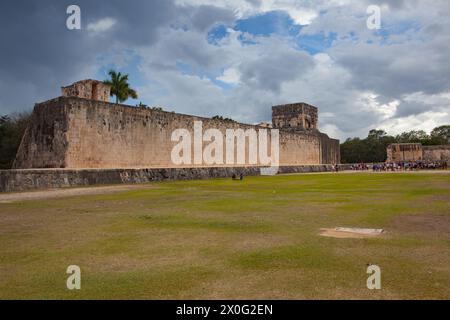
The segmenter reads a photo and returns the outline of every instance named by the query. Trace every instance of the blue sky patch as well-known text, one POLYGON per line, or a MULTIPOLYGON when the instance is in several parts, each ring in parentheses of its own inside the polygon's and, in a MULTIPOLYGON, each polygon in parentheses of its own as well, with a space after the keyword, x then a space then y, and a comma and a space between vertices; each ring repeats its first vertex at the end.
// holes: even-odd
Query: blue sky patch
POLYGON ((266 13, 239 20, 236 23, 234 29, 238 31, 246 32, 254 35, 261 36, 268 36, 272 34, 285 35, 289 35, 290 29, 294 26, 294 22, 291 18, 286 12, 280 11, 271 11, 266 13))
MULTIPOLYGON (((127 61, 127 65, 123 67, 119 67, 112 62, 105 64, 101 64, 100 68, 97 72, 95 76, 96 79, 105 80, 110 78, 108 74, 109 70, 114 70, 123 74, 129 74, 129 82, 131 87, 135 89, 143 83, 145 83, 145 79, 143 78, 138 66, 142 63, 142 58, 136 54, 131 50, 125 50, 123 55, 132 58, 127 61)), ((128 99, 126 103, 133 105, 140 104, 138 103, 142 100, 138 99, 128 99)), ((104 59, 109 60, 107 56, 100 56, 99 59, 100 61, 104 59)))
MULTIPOLYGON (((233 28, 234 30, 254 36, 269 36, 274 35, 296 37, 299 33, 302 27, 302 26, 295 24, 294 20, 284 11, 271 11, 266 13, 249 17, 245 19, 237 20, 233 28)), ((208 33, 207 37, 210 44, 218 44, 218 42, 229 35, 227 27, 222 24, 211 29, 208 33)), ((256 42, 245 36, 240 36, 240 41, 245 44, 255 44, 256 42)))
POLYGON ((299 35, 296 39, 296 44, 298 48, 307 52, 313 55, 324 51, 332 46, 333 41, 337 39, 337 33, 331 33, 328 37, 323 33, 318 34, 310 35, 299 35))
MULTIPOLYGON (((334 32, 327 37, 322 33, 311 35, 301 35, 302 26, 295 23, 293 19, 284 11, 271 11, 266 13, 249 17, 245 19, 241 19, 237 21, 233 29, 242 33, 238 38, 242 44, 249 45, 257 44, 257 40, 253 39, 252 36, 258 37, 267 37, 274 35, 292 38, 296 46, 300 50, 304 50, 311 54, 322 52, 331 46, 333 41, 338 37, 334 32)), ((229 33, 224 25, 220 25, 215 27, 208 32, 208 42, 212 44, 218 44, 218 42, 229 35, 229 33)))
POLYGON ((223 25, 220 25, 213 28, 208 32, 207 37, 209 43, 214 44, 218 44, 219 41, 224 38, 228 36, 229 32, 227 31, 227 27, 223 25))

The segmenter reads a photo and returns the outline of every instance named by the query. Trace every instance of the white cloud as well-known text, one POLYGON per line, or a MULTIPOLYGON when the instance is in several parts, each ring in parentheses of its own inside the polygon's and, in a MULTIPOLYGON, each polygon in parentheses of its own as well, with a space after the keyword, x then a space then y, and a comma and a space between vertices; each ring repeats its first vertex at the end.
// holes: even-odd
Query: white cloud
POLYGON ((378 96, 372 92, 363 92, 361 94, 360 101, 361 107, 360 111, 380 117, 382 119, 388 119, 395 115, 397 108, 400 103, 398 100, 389 101, 388 103, 380 103, 377 99, 378 96))
POLYGON ((342 140, 345 140, 345 135, 336 125, 330 124, 326 124, 324 125, 320 125, 320 130, 325 133, 330 137, 335 138, 342 140))
POLYGON ((262 12, 266 12, 274 10, 281 10, 286 11, 295 22, 296 24, 305 25, 309 24, 318 16, 318 12, 317 8, 308 7, 305 2, 296 1, 270 0, 266 0, 261 2, 261 7, 259 8, 262 12))
POLYGON ((117 21, 115 19, 108 17, 99 20, 95 22, 89 23, 87 26, 87 30, 95 34, 101 33, 105 32, 109 30, 115 25, 117 21))
POLYGON ((233 68, 229 68, 225 70, 221 76, 216 78, 218 80, 228 84, 236 85, 240 83, 240 78, 241 74, 240 73, 237 69, 233 68))
POLYGON ((444 125, 448 125, 450 122, 450 112, 446 111, 437 112, 433 111, 429 111, 418 115, 412 115, 407 117, 401 118, 393 118, 378 124, 378 127, 383 129, 387 131, 391 135, 399 134, 406 131, 415 130, 423 130, 429 133, 432 129, 438 126, 444 125))
POLYGON ((225 8, 230 8, 234 10, 238 18, 244 18, 252 15, 265 13, 270 11, 279 10, 286 11, 297 24, 306 25, 310 23, 319 13, 318 9, 320 5, 319 2, 312 5, 309 1, 283 0, 269 0, 257 1, 235 0, 177 0, 176 3, 183 5, 212 5, 225 8))

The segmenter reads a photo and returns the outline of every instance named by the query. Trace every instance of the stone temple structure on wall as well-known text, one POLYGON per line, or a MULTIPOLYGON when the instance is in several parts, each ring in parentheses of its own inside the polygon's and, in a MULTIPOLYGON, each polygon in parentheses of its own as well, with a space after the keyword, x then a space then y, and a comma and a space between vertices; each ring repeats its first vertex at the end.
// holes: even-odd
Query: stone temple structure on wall
MULTIPOLYGON (((266 133, 269 154, 271 151, 273 129, 278 129, 279 158, 276 167, 278 173, 313 172, 332 170, 332 165, 340 163, 340 150, 339 141, 331 138, 318 130, 318 109, 303 102, 272 107, 272 124, 253 125, 240 123, 227 119, 207 118, 164 111, 159 108, 138 107, 109 103, 110 87, 97 80, 83 80, 62 88, 61 96, 35 105, 30 123, 23 136, 12 170, 0 171, 0 191, 15 191, 39 188, 156 181, 171 179, 198 179, 214 177, 229 177, 234 174, 255 175, 264 174, 262 168, 267 165, 260 161, 260 152, 256 163, 249 160, 256 152, 249 147, 250 132, 266 133), (195 137, 195 124, 201 122, 203 133, 210 128, 224 136, 230 131, 243 133, 245 137, 232 136, 232 143, 238 147, 229 153, 226 147, 223 153, 238 159, 237 149, 245 148, 245 158, 231 165, 227 162, 175 164, 171 156, 175 145, 172 134, 181 128, 195 137)), ((193 155, 197 147, 194 139, 189 144, 193 155)), ((200 148, 200 153, 207 147, 204 143, 200 148)))
POLYGON ((281 105, 272 107, 272 119, 273 127, 285 130, 318 130, 318 110, 316 107, 309 105, 305 103, 295 103, 293 104, 281 105))
POLYGON ((110 86, 100 81, 96 80, 89 79, 76 82, 69 86, 63 87, 61 89, 62 96, 67 97, 77 97, 92 100, 107 102, 109 102, 110 94, 110 86))

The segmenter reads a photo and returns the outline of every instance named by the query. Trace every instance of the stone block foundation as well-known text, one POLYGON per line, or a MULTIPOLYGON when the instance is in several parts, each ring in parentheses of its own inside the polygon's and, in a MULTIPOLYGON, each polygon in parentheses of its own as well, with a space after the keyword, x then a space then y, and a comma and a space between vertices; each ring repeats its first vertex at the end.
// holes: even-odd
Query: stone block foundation
MULTIPOLYGON (((246 176, 256 176, 261 175, 260 171, 261 167, 253 166, 255 167, 213 167, 191 168, 161 168, 125 169, 26 169, 0 170, 0 192, 14 192, 41 189, 98 185, 126 184, 143 183, 168 180, 187 180, 217 178, 231 178, 234 174, 238 175, 242 173, 246 176)), ((279 174, 321 172, 332 171, 332 165, 311 165, 283 166, 279 168, 279 174)))

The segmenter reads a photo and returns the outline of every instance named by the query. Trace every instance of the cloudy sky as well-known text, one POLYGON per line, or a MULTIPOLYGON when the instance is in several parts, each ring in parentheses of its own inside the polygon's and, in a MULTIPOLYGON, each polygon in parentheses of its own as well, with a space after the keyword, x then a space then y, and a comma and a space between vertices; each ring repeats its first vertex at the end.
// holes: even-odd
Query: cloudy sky
POLYGON ((163 106, 165 110, 204 116, 222 115, 242 122, 253 123, 271 120, 271 105, 303 101, 319 107, 319 125, 321 130, 340 139, 356 136, 365 137, 371 128, 385 129, 390 135, 413 129, 431 130, 435 125, 450 124, 450 2, 446 0, 354 0, 297 0, 128 0, 70 0, 39 1, 5 0, 0 2, 0 114, 30 110, 35 102, 46 100, 60 95, 60 87, 85 78, 105 79, 110 68, 130 74, 131 85, 139 92, 139 100, 126 102, 135 106, 139 101, 152 106, 163 106), (71 3, 81 7, 81 30, 67 30, 66 25, 66 9, 71 3), (369 30, 366 22, 369 15, 366 10, 369 5, 378 5, 381 10, 381 29, 369 30))

